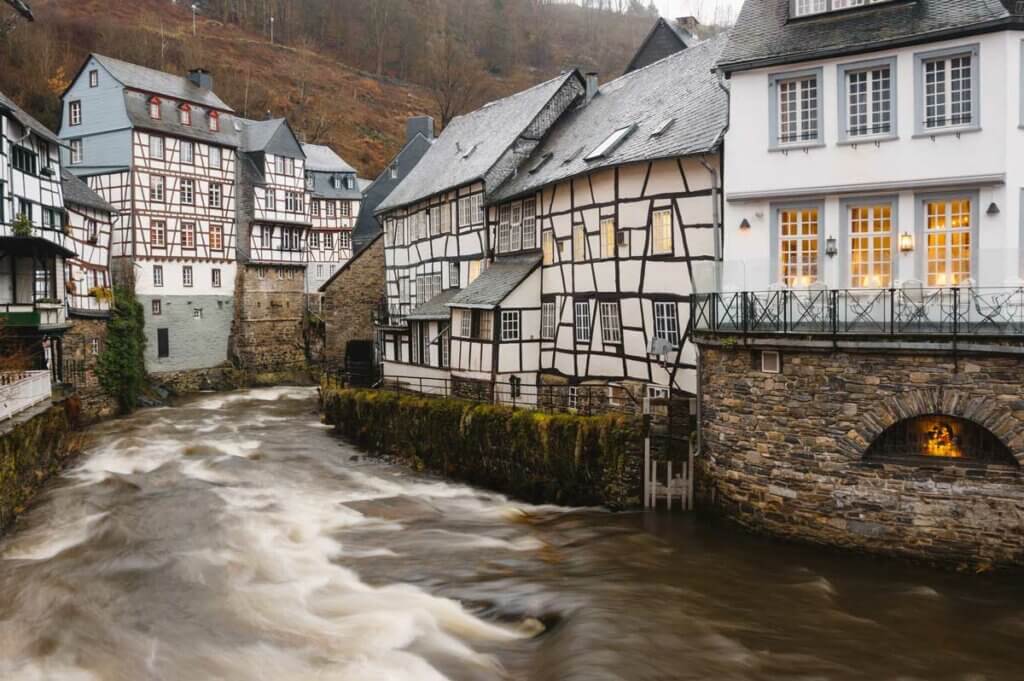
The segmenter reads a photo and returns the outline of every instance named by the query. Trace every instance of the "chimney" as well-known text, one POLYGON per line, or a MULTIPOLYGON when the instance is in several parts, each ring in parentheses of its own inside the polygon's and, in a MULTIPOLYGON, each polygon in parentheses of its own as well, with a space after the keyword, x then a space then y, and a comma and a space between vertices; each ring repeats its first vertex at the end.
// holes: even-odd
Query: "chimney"
POLYGON ((696 36, 698 27, 700 26, 699 20, 694 16, 687 16, 683 17, 675 18, 676 25, 692 35, 696 36))
POLYGON ((428 116, 419 116, 417 117, 412 117, 407 120, 406 133, 406 142, 411 141, 417 134, 421 134, 428 140, 434 139, 434 121, 432 117, 428 116))
POLYGON ((213 78, 211 73, 205 69, 201 68, 189 70, 188 77, 189 81, 194 85, 205 90, 212 90, 213 86, 213 78))
POLYGON ((598 72, 587 72, 585 75, 586 88, 584 105, 590 103, 598 91, 599 87, 598 72))

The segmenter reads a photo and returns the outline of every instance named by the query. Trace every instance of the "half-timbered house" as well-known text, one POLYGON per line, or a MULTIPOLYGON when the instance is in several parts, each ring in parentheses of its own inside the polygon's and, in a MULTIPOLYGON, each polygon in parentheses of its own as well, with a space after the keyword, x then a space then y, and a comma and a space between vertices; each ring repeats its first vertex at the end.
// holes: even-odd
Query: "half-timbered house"
POLYGON ((111 251, 113 275, 133 284, 146 313, 147 369, 156 373, 213 367, 225 361, 232 318, 235 271, 235 159, 240 136, 234 112, 213 92, 211 74, 199 69, 181 77, 95 54, 89 56, 64 94, 61 133, 65 166, 115 207, 111 251))
POLYGON ((249 369, 266 370, 291 367, 302 363, 305 358, 302 324, 305 307, 305 283, 308 240, 312 225, 310 210, 310 191, 306 181, 306 157, 299 139, 285 119, 242 122, 242 151, 240 155, 238 216, 239 232, 238 256, 240 265, 236 287, 235 316, 231 345, 232 360, 238 365, 249 369))
POLYGON ((30 352, 36 369, 50 368, 54 380, 61 380, 62 352, 62 337, 68 326, 65 309, 65 260, 75 255, 65 234, 59 153, 60 143, 55 135, 0 92, 0 322, 4 330, 4 340, 30 352))
POLYGON ((558 118, 584 94, 584 81, 575 70, 512 96, 491 103, 474 112, 453 119, 416 166, 376 209, 384 224, 386 264, 386 306, 379 318, 382 338, 385 375, 425 374, 445 379, 451 320, 441 302, 454 290, 469 286, 486 269, 493 247, 485 216, 486 195, 512 176, 558 118))
POLYGON ((312 230, 307 242, 307 260, 306 285, 307 293, 317 294, 318 289, 352 256, 354 227, 359 216, 362 193, 357 182, 356 171, 330 148, 322 145, 302 144, 306 158, 306 182, 310 195, 310 215, 312 222, 312 230))

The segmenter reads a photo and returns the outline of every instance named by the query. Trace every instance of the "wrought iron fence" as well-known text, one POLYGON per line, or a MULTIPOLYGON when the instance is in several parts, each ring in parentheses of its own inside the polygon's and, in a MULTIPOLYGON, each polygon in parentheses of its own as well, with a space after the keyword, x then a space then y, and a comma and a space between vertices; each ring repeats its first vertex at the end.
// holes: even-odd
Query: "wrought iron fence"
POLYGON ((950 288, 927 288, 920 285, 887 289, 819 289, 725 292, 695 295, 691 311, 692 328, 696 331, 737 334, 768 334, 889 336, 908 335, 967 337, 1008 337, 1024 335, 1024 287, 950 288))

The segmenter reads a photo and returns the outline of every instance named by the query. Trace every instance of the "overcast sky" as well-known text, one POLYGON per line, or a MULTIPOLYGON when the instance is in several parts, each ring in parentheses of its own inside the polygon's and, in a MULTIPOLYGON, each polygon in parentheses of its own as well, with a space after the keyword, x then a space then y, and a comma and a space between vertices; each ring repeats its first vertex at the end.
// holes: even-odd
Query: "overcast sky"
POLYGON ((678 17, 692 15, 697 16, 702 22, 709 23, 717 17, 730 17, 734 18, 744 0, 654 0, 661 14, 666 17, 678 17))

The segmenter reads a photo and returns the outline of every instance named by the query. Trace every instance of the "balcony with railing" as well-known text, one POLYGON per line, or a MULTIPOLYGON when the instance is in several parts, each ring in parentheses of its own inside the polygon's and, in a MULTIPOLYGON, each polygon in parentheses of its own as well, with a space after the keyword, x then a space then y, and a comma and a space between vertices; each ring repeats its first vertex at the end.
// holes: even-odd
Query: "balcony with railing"
POLYGON ((931 288, 913 285, 884 289, 840 289, 814 288, 696 294, 691 309, 692 330, 698 335, 794 337, 837 341, 841 339, 953 341, 988 343, 1024 343, 1024 286, 931 288))
POLYGON ((55 331, 65 329, 68 325, 64 302, 53 299, 22 303, 0 303, 0 320, 6 328, 34 329, 41 331, 55 331))
POLYGON ((51 398, 51 373, 47 370, 39 371, 18 371, 0 372, 0 422, 17 415, 51 398))
POLYGON ((111 306, 111 297, 108 293, 100 292, 97 296, 97 292, 89 293, 67 293, 67 307, 70 314, 86 317, 90 317, 105 318, 110 316, 111 306))

